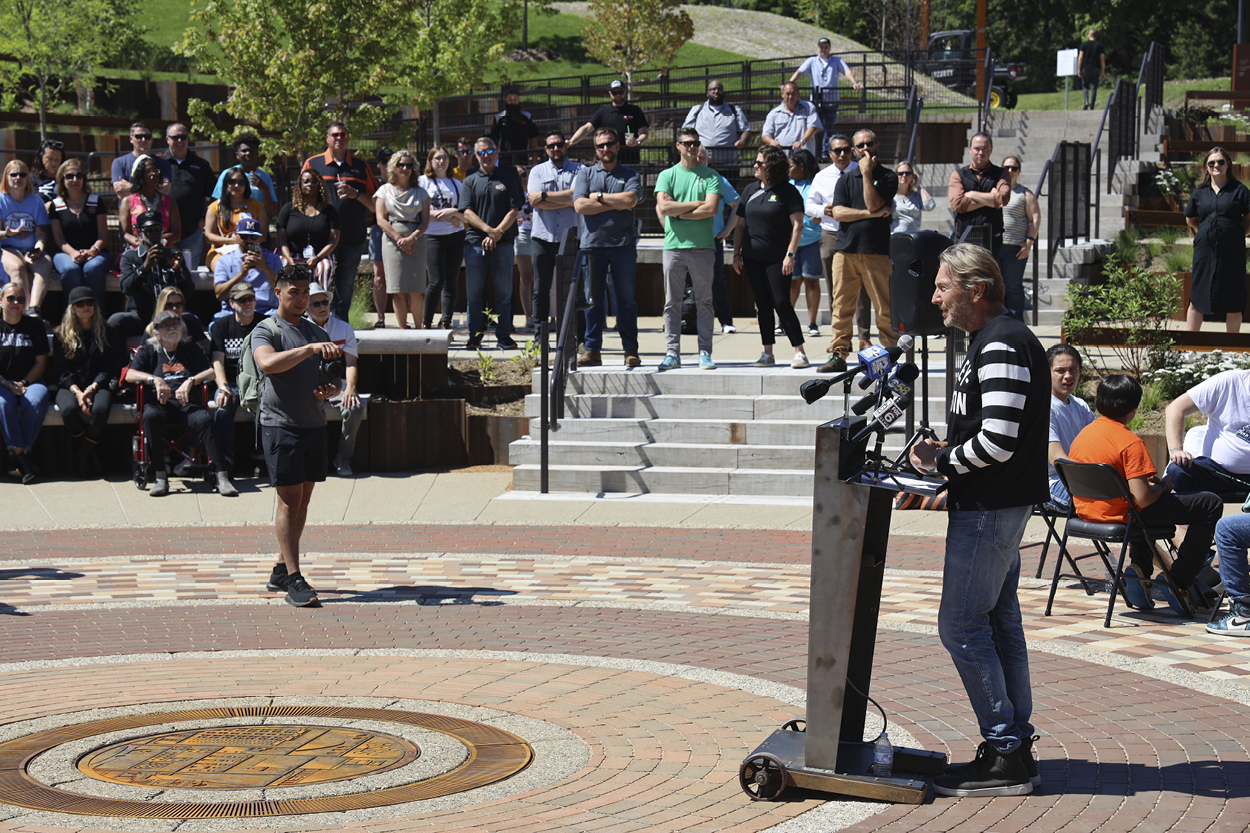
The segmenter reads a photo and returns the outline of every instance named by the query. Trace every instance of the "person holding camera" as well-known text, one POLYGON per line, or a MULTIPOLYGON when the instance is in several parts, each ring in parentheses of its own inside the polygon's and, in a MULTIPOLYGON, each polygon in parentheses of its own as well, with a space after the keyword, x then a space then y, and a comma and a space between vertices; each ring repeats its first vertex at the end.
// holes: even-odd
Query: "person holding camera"
POLYGON ((157 311, 157 300, 166 288, 173 287, 180 291, 184 299, 189 298, 194 290, 194 283, 183 259, 178 252, 162 243, 163 225, 160 212, 148 211, 136 218, 141 237, 139 247, 125 249, 120 258, 120 288, 127 297, 127 310, 110 316, 107 323, 126 339, 139 339, 157 311))
POLYGON ((359 348, 355 332, 349 323, 332 314, 332 291, 313 281, 310 285, 310 299, 308 317, 327 332, 331 341, 343 348, 343 360, 332 363, 325 369, 335 371, 341 393, 327 401, 326 406, 340 409, 342 424, 339 446, 333 465, 335 473, 342 477, 350 477, 354 475, 350 465, 360 425, 365 416, 366 406, 357 393, 358 362, 359 348))
POLYGON ((217 318, 233 314, 229 301, 231 290, 240 283, 246 283, 253 288, 256 300, 256 312, 263 316, 278 308, 274 290, 277 273, 282 267, 281 259, 276 254, 262 249, 259 244, 264 237, 259 220, 249 216, 241 216, 237 224, 236 233, 243 242, 236 250, 223 253, 216 262, 214 269, 214 295, 222 302, 222 309, 217 318))
POLYGON ((300 572, 299 545, 315 483, 326 480, 327 464, 327 444, 324 402, 339 393, 337 371, 326 372, 322 364, 343 358, 344 349, 331 340, 325 330, 304 316, 309 307, 311 290, 309 271, 305 265, 282 266, 274 283, 279 305, 269 324, 257 327, 250 337, 256 367, 265 376, 259 416, 264 454, 271 482, 278 495, 275 524, 281 560, 273 567, 266 588, 273 592, 286 591, 286 603, 299 607, 317 604, 317 594, 300 572))

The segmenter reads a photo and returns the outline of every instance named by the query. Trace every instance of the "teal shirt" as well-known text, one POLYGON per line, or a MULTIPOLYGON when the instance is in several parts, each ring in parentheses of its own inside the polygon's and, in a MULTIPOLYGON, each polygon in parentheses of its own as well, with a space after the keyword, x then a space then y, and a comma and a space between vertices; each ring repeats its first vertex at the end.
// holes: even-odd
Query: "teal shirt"
MULTIPOLYGON (((701 202, 710 194, 723 195, 720 174, 701 164, 692 169, 686 169, 680 163, 660 173, 655 188, 655 193, 664 192, 678 202, 701 202)), ((714 247, 715 230, 713 216, 700 220, 685 220, 670 216, 665 218, 665 249, 710 249, 714 247)))

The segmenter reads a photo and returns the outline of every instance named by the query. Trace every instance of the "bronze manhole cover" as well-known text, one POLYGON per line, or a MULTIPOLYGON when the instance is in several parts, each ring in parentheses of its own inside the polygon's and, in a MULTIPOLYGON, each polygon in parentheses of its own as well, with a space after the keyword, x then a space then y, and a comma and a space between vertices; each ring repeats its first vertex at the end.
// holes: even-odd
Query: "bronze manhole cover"
POLYGON ((300 725, 261 725, 255 726, 232 726, 167 733, 113 744, 82 757, 77 766, 82 772, 94 778, 136 786, 188 789, 247 789, 289 787, 340 781, 391 770, 415 760, 420 752, 414 743, 392 735, 351 729, 300 725))
MULTIPOLYGON (((0 743, 0 803, 51 812, 122 818, 200 819, 280 816, 338 812, 393 805, 449 795, 498 782, 528 767, 533 751, 521 737, 488 725, 443 715, 387 709, 324 706, 310 707, 269 706, 195 709, 107 719, 61 727, 0 743), (94 797, 48 786, 29 776, 27 766, 40 755, 60 745, 119 731, 187 722, 207 722, 238 718, 303 718, 391 723, 437 731, 455 738, 468 748, 468 759, 450 772, 407 784, 335 796, 234 801, 148 801, 94 797)), ((255 781, 212 786, 126 780, 126 774, 144 773, 159 777, 204 779, 207 772, 185 773, 186 768, 215 755, 243 755, 226 749, 268 750, 247 752, 247 759, 225 769, 274 779, 263 788, 297 787, 318 781, 275 782, 318 767, 364 766, 367 759, 372 774, 401 766, 405 755, 414 760, 419 752, 413 744, 383 733, 310 726, 268 725, 219 727, 169 733, 109 745, 83 757, 83 772, 112 781, 139 786, 196 789, 257 789, 255 781), (403 752, 399 759, 379 756, 348 761, 360 744, 350 748, 349 736, 368 736, 367 742, 403 752), (320 761, 316 766, 294 761, 298 758, 320 761), (177 764, 176 755, 184 753, 184 765, 177 764), (153 751, 146 758, 138 747, 153 751), (295 755, 300 750, 316 754, 295 755)), ((341 775, 347 779, 366 774, 362 771, 341 775)), ((337 775, 320 781, 341 780, 337 775)))

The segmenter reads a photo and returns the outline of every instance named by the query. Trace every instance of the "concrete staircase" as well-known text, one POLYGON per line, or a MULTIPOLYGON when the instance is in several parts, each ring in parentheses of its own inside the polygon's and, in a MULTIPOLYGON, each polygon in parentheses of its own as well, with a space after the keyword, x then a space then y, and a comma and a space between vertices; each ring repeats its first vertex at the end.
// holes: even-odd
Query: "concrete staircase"
MULTIPOLYGON (((812 495, 815 427, 844 413, 840 387, 810 406, 797 394, 801 383, 818 377, 812 370, 764 369, 722 364, 716 371, 597 368, 571 373, 566 398, 566 417, 550 438, 549 489, 562 492, 624 493, 806 497, 812 495)), ((530 435, 510 444, 514 491, 540 490, 539 396, 528 396, 525 409, 530 419, 530 435)), ((940 373, 930 373, 930 412, 936 419, 932 427, 945 435, 944 376, 940 373)), ((896 456, 905 440, 900 422, 899 430, 888 435, 883 450, 896 456)), ((856 385, 852 401, 862 394, 856 385)))

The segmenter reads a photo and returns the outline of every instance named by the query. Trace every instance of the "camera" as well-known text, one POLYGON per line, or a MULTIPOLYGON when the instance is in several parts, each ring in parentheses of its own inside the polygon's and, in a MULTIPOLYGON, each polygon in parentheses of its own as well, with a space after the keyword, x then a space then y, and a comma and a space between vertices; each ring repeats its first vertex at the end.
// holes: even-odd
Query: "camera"
POLYGON ((322 360, 320 364, 318 386, 334 385, 337 386, 345 376, 345 360, 342 358, 332 360, 322 360))
POLYGON ((261 248, 259 244, 255 243, 247 243, 243 245, 243 252, 246 254, 254 254, 261 255, 261 248))

